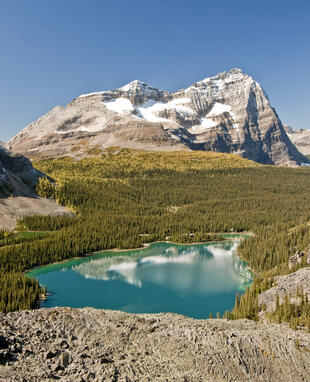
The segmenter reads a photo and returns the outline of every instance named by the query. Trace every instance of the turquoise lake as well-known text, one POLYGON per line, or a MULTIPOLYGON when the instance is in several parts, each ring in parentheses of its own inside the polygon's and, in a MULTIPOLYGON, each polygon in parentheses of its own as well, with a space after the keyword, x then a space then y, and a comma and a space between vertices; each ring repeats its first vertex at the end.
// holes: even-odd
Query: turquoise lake
POLYGON ((156 243, 143 250, 98 253, 85 257, 43 267, 28 272, 28 276, 38 279, 41 285, 46 285, 49 293, 47 300, 41 303, 41 307, 67 306, 72 307, 91 307, 118 310, 135 313, 148 313, 173 312, 195 318, 207 318, 210 313, 223 313, 234 306, 236 292, 241 292, 252 283, 252 274, 243 261, 237 255, 237 248, 241 239, 233 236, 227 241, 223 242, 188 245, 180 245, 165 243, 156 243))

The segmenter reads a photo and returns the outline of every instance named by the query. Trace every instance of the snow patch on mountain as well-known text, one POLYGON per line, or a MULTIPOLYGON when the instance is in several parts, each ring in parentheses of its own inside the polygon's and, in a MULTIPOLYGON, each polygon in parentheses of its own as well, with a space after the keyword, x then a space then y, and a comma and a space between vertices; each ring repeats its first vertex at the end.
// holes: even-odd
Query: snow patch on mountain
POLYGON ((226 112, 231 113, 231 106, 217 102, 213 105, 213 106, 211 110, 208 114, 208 118, 209 117, 220 115, 226 112))
POLYGON ((159 95, 159 90, 157 88, 150 86, 146 83, 142 82, 138 80, 135 80, 127 84, 117 90, 119 90, 123 92, 125 92, 129 95, 139 95, 143 97, 150 98, 155 98, 159 95))
POLYGON ((138 80, 133 81, 117 89, 84 94, 70 102, 66 107, 57 107, 28 126, 8 143, 8 147, 30 156, 39 155, 43 157, 62 156, 69 152, 72 156, 71 146, 83 137, 86 145, 107 147, 111 146, 130 147, 142 149, 148 148, 164 150, 185 149, 203 149, 235 153, 264 164, 293 165, 307 163, 307 159, 299 153, 285 134, 280 121, 261 86, 250 76, 237 69, 233 69, 195 83, 186 89, 180 89, 174 92, 158 89, 138 80), (250 124, 253 129, 246 128, 250 124), (150 127, 150 122, 155 124, 150 127))
POLYGON ((195 112, 191 108, 185 105, 190 103, 190 98, 179 98, 172 100, 168 102, 160 102, 150 99, 141 106, 134 106, 130 100, 126 98, 121 97, 102 103, 110 110, 116 112, 119 114, 133 114, 135 117, 147 120, 149 122, 172 122, 167 118, 165 118, 158 115, 160 113, 168 112, 173 111, 178 114, 184 117, 191 116, 195 116, 195 112))
POLYGON ((87 97, 97 95, 101 95, 105 93, 104 91, 99 91, 101 92, 94 92, 90 93, 82 94, 77 98, 80 98, 87 97))
POLYGON ((122 90, 127 92, 132 90, 135 89, 156 89, 143 82, 138 80, 135 80, 119 88, 119 90, 122 90))
POLYGON ((186 98, 180 98, 164 103, 160 102, 156 102, 152 100, 150 100, 142 106, 137 108, 139 114, 148 121, 152 122, 156 122, 165 120, 169 122, 169 119, 160 117, 156 114, 163 112, 175 111, 175 113, 184 116, 194 115, 193 111, 190 107, 183 105, 190 102, 190 100, 186 98))
POLYGON ((201 126, 205 128, 209 128, 214 127, 217 125, 216 122, 215 122, 210 118, 203 118, 199 121, 201 122, 201 126))
POLYGON ((131 113, 135 110, 130 100, 129 100, 125 98, 117 98, 115 99, 110 101, 104 102, 102 103, 110 110, 116 112, 120 114, 127 114, 131 113))
POLYGON ((82 126, 80 126, 75 129, 65 130, 54 130, 55 133, 60 134, 64 134, 78 132, 78 131, 83 132, 98 132, 102 130, 103 129, 102 126, 98 125, 93 125, 88 127, 82 126))
POLYGON ((200 125, 196 125, 191 127, 189 130, 190 133, 194 134, 198 134, 206 132, 209 129, 216 126, 218 124, 215 122, 210 118, 201 118, 200 121, 200 125))
MULTIPOLYGON (((193 126, 189 129, 190 133, 192 133, 197 134, 202 133, 211 128, 217 126, 218 122, 217 124, 212 118, 220 115, 224 113, 229 113, 233 121, 235 121, 235 115, 231 110, 231 106, 222 103, 216 102, 212 107, 210 111, 205 117, 200 119, 200 125, 197 125, 193 126)), ((232 128, 239 129, 239 124, 234 123, 232 128)))

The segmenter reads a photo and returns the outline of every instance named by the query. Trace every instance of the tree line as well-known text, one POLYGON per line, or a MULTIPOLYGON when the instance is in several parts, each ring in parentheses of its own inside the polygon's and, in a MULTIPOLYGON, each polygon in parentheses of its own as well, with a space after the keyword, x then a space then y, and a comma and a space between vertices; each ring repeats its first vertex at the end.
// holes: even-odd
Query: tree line
MULTIPOLYGON (((77 161, 67 158, 40 161, 34 165, 49 177, 40 180, 37 187, 40 196, 56 198, 59 203, 72 209, 75 217, 63 217, 38 216, 24 217, 19 223, 19 229, 24 231, 49 232, 43 237, 37 237, 10 245, 2 245, 0 236, 0 275, 11 274, 19 275, 27 269, 76 256, 83 256, 94 251, 115 248, 135 248, 152 241, 169 239, 178 242, 217 240, 220 233, 250 231, 255 235, 242 243, 239 252, 256 274, 252 287, 244 294, 236 299, 235 309, 229 314, 230 318, 248 317, 256 320, 258 311, 257 294, 272 285, 274 275, 289 272, 287 265, 289 256, 297 249, 306 249, 310 241, 310 232, 308 224, 310 220, 310 170, 305 168, 295 169, 259 165, 233 155, 199 152, 152 153, 123 150, 116 154, 105 154, 100 157, 88 158, 77 161)), ((30 307, 31 297, 28 305, 19 303, 17 287, 14 292, 0 292, 1 307, 4 311, 30 307), (8 293, 15 295, 17 303, 9 309, 4 302, 8 293)), ((41 292, 28 289, 26 293, 36 296, 41 292)))

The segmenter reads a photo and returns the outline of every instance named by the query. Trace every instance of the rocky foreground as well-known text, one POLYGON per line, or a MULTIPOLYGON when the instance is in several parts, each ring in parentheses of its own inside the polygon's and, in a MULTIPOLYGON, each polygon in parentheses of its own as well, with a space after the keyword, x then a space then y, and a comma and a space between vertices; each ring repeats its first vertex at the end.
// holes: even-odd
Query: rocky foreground
POLYGON ((290 381, 294 382, 310 380, 310 335, 304 332, 293 331, 282 325, 266 325, 244 320, 237 321, 215 320, 196 320, 172 314, 144 315, 134 315, 121 312, 90 309, 55 308, 32 311, 25 311, 0 315, 0 381, 50 381, 54 380, 69 381, 195 381, 252 381, 290 381))

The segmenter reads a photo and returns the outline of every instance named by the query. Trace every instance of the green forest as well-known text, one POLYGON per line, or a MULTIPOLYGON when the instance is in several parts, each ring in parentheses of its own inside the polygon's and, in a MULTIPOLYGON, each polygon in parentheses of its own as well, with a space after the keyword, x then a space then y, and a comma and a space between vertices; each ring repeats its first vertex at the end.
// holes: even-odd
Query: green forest
MULTIPOLYGON (((254 236, 242 242, 238 253, 246 260, 256 276, 251 288, 243 296, 237 296, 234 310, 225 317, 257 319, 258 307, 258 293, 273 285, 273 276, 294 271, 288 269, 288 259, 298 249, 307 250, 310 242, 310 168, 289 168, 260 165, 234 155, 204 152, 143 152, 124 149, 117 152, 110 149, 100 156, 76 160, 68 157, 35 162, 34 166, 50 178, 41 178, 37 186, 37 193, 42 196, 57 199, 58 203, 68 207, 76 217, 61 216, 55 217, 32 216, 19 220, 16 233, 1 232, 0 237, 0 286, 5 285, 0 291, 0 311, 6 311, 35 307, 42 291, 36 281, 28 279, 22 273, 34 267, 105 249, 142 247, 143 243, 169 239, 176 242, 219 240, 223 232, 252 232, 254 236)), ((306 316, 308 311, 303 309, 303 322, 308 322, 306 316)), ((304 261, 296 267, 306 266, 304 261)))

